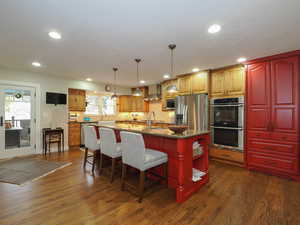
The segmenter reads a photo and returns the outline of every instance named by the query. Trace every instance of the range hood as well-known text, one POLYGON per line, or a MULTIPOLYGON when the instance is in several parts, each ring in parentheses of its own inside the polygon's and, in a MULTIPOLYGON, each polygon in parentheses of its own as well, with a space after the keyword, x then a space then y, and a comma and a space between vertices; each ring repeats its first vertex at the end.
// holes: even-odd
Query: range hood
POLYGON ((145 96, 144 100, 146 101, 150 101, 150 102, 154 101, 158 101, 161 100, 161 85, 159 84, 155 84, 157 85, 152 85, 148 86, 148 92, 147 96, 145 96))

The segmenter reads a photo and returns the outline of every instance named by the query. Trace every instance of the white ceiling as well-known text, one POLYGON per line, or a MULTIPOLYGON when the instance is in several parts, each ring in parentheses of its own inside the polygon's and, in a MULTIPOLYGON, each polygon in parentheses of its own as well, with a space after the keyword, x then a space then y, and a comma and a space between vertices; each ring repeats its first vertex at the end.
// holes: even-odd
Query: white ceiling
POLYGON ((88 77, 93 78, 95 82, 112 82, 113 77, 112 66, 118 66, 120 70, 118 84, 126 86, 133 86, 137 84, 135 74, 136 66, 133 58, 140 57, 144 60, 141 65, 141 78, 151 83, 161 80, 163 74, 169 72, 169 51, 167 47, 169 43, 176 43, 177 47, 175 51, 175 68, 176 74, 189 73, 194 66, 202 69, 215 68, 227 65, 235 64, 238 57, 244 56, 250 59, 287 51, 300 49, 300 0, 294 0, 153 0, 149 1, 145 0, 41 0, 1 0, 0 9, 0 64, 6 67, 28 71, 36 71, 45 76, 49 74, 83 80, 88 77), (213 35, 207 33, 208 26, 215 23, 220 24, 222 28, 221 32, 213 35), (51 30, 56 30, 62 33, 62 39, 58 41, 50 40, 47 34, 51 30), (31 62, 35 60, 39 61, 46 66, 40 68, 32 68, 31 62))

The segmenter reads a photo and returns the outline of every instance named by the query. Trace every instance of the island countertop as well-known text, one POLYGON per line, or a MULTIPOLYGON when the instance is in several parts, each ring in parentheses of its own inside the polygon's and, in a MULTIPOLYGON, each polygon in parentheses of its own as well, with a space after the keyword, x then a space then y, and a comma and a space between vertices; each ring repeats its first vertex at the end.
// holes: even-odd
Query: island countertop
POLYGON ((114 129, 122 131, 126 131, 139 133, 152 135, 156 136, 160 136, 168 138, 181 139, 188 138, 204 134, 207 134, 211 132, 207 131, 187 130, 182 134, 175 134, 170 130, 166 128, 154 127, 150 128, 144 125, 123 124, 116 124, 114 125, 99 125, 99 127, 105 127, 114 129))

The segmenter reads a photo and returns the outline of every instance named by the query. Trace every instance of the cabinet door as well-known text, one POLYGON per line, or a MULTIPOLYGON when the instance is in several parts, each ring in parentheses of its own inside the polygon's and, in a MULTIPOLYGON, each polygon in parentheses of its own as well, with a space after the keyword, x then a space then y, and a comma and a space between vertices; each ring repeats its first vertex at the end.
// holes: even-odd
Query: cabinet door
POLYGON ((202 72, 192 75, 191 81, 191 85, 192 93, 198 94, 203 93, 208 93, 208 72, 202 72))
POLYGON ((245 75, 244 68, 242 67, 239 67, 231 69, 225 71, 225 83, 226 95, 232 95, 236 96, 243 95, 244 93, 245 79, 244 81, 245 75))
POLYGON ((246 94, 247 100, 246 104, 247 110, 247 120, 246 118, 247 125, 247 129, 251 130, 260 131, 270 131, 270 88, 270 67, 269 63, 262 62, 264 63, 260 63, 249 65, 247 69, 247 96, 246 94))
POLYGON ((179 77, 177 81, 178 81, 178 86, 179 94, 184 95, 190 94, 191 92, 191 76, 182 76, 184 77, 179 77))
POLYGON ((136 112, 144 112, 144 101, 143 97, 136 97, 136 112))
POLYGON ((213 72, 211 76, 211 95, 212 97, 216 97, 223 96, 225 93, 224 81, 225 83, 224 71, 215 71, 217 72, 213 72))
POLYGON ((299 57, 290 57, 271 61, 271 75, 272 105, 272 126, 271 128, 273 132, 298 133, 298 126, 299 122, 298 120, 299 90, 299 57))
POLYGON ((76 95, 71 95, 69 94, 68 98, 68 102, 69 110, 72 111, 76 111, 76 104, 77 106, 76 101, 76 95))
POLYGON ((84 94, 84 96, 82 95, 78 95, 76 96, 77 98, 77 110, 80 111, 85 111, 86 107, 86 98, 84 94))
POLYGON ((68 140, 69 144, 69 146, 79 146, 81 143, 81 139, 80 124, 78 123, 72 123, 70 124, 69 125, 69 133, 68 131, 69 135, 67 136, 69 136, 68 140))

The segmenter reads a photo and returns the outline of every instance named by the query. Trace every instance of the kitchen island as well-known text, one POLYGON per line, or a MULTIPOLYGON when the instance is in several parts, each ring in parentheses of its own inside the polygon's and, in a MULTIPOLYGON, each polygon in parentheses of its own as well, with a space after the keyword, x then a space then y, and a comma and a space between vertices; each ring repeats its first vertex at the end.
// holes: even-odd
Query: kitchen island
MULTIPOLYGON (((140 133, 143 135, 146 147, 149 148, 164 152, 168 155, 168 187, 176 190, 176 202, 182 202, 186 200, 194 193, 209 181, 208 166, 208 157, 209 131, 200 131, 188 130, 181 134, 175 134, 167 128, 150 128, 140 125, 118 124, 112 126, 100 126, 102 127, 106 127, 114 129, 118 140, 120 140, 120 131, 126 131, 140 133)), ((156 172, 161 172, 161 168, 155 168, 156 172)))

